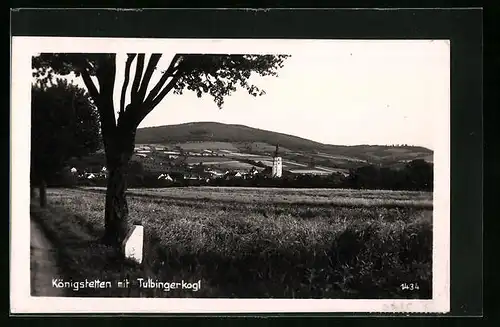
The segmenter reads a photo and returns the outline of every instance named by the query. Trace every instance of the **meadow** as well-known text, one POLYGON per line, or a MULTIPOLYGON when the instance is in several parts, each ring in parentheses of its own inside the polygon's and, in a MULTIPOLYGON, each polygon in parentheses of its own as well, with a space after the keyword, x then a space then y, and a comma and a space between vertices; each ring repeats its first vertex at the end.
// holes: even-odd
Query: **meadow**
POLYGON ((193 187, 160 189, 132 189, 127 192, 131 220, 141 220, 145 228, 145 261, 143 265, 119 261, 116 251, 100 244, 99 238, 104 228, 104 188, 74 189, 48 189, 49 206, 43 210, 32 203, 31 212, 43 225, 49 237, 60 249, 59 257, 64 270, 75 280, 83 278, 99 278, 107 280, 118 280, 122 278, 150 277, 162 281, 201 281, 202 288, 198 292, 127 289, 80 290, 76 296, 208 297, 243 298, 414 298, 427 299, 431 297, 432 275, 432 193, 333 189, 288 189, 193 187), (406 290, 399 287, 403 283, 418 283, 418 289, 406 290))

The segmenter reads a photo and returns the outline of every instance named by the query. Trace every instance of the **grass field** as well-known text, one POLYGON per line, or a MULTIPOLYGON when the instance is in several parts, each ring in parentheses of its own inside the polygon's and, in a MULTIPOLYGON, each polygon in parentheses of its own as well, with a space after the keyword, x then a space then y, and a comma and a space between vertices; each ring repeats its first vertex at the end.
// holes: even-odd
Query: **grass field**
POLYGON ((201 281, 202 288, 197 293, 182 291, 104 289, 99 291, 81 290, 76 296, 115 296, 279 298, 430 298, 432 281, 432 194, 423 192, 406 192, 310 189, 216 188, 191 188, 182 188, 129 190, 130 219, 142 219, 146 234, 145 246, 146 262, 141 267, 129 262, 119 262, 114 250, 99 244, 98 238, 103 232, 104 190, 99 188, 87 189, 49 189, 49 208, 41 209, 32 204, 32 213, 42 221, 51 239, 60 247, 62 264, 74 280, 81 278, 95 278, 117 280, 127 275, 132 279, 145 276, 164 281, 201 281), (402 283, 417 283, 420 289, 411 291, 399 288, 402 283))
POLYGON ((179 146, 184 150, 188 151, 203 150, 207 149, 210 150, 218 150, 222 149, 229 150, 238 150, 236 146, 229 142, 224 142, 208 141, 200 142, 189 142, 177 143, 174 145, 179 146))

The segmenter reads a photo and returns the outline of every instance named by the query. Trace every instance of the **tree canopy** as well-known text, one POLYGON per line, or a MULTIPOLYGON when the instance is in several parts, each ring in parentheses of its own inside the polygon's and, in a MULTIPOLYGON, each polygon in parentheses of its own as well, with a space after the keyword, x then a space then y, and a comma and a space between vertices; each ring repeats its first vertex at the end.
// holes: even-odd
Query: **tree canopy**
POLYGON ((31 142, 32 172, 36 173, 37 177, 49 178, 63 167, 69 158, 83 156, 96 151, 100 145, 99 119, 96 108, 90 101, 87 93, 82 89, 64 80, 58 80, 55 84, 48 86, 32 85, 32 103, 31 142))
MULTIPOLYGON (((244 89, 251 95, 256 96, 265 94, 265 91, 256 86, 249 83, 249 79, 254 72, 261 76, 277 76, 278 69, 283 67, 284 61, 290 55, 252 55, 212 54, 176 54, 171 61, 169 67, 162 72, 162 77, 152 90, 149 96, 145 97, 146 90, 163 54, 152 54, 146 68, 145 66, 145 54, 128 54, 127 58, 124 84, 122 90, 121 111, 125 110, 124 95, 130 81, 130 71, 133 62, 136 58, 136 70, 132 86, 132 102, 143 101, 150 106, 155 107, 171 89, 174 93, 182 94, 185 89, 195 92, 199 98, 205 93, 211 95, 218 106, 222 107, 224 103, 224 97, 229 95, 236 90, 238 86, 244 89)), ((87 85, 90 76, 99 76, 99 72, 107 66, 109 71, 114 71, 116 54, 50 54, 44 53, 33 58, 34 76, 44 83, 53 78, 54 74, 61 75, 67 75, 74 72, 77 77, 82 76, 87 85)), ((91 94, 95 91, 89 90, 91 94)))

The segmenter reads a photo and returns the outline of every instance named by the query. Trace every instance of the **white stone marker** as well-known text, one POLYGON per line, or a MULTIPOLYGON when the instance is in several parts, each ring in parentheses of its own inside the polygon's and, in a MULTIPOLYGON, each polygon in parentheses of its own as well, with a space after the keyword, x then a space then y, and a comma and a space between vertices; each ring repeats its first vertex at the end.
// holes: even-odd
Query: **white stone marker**
POLYGON ((140 225, 133 225, 130 231, 125 239, 122 244, 124 253, 126 258, 131 259, 135 261, 141 265, 143 259, 143 255, 144 227, 140 225))

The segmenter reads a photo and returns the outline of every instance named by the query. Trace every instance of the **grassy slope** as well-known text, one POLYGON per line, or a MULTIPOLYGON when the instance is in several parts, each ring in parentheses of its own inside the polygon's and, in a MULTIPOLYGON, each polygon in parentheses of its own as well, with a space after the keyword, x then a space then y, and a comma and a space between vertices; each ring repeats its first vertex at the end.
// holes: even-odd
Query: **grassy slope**
MULTIPOLYGON (((198 151, 206 149, 224 151, 224 157, 187 157, 187 163, 212 162, 228 162, 210 165, 214 168, 221 169, 250 169, 252 165, 239 161, 246 159, 264 162, 271 166, 271 156, 275 149, 276 142, 280 144, 280 154, 283 158, 283 168, 289 170, 307 170, 312 158, 316 167, 325 167, 330 171, 337 171, 348 172, 348 169, 375 163, 382 163, 386 166, 403 167, 405 162, 414 159, 424 159, 428 161, 432 161, 433 154, 431 150, 419 147, 394 147, 370 145, 346 146, 328 145, 289 135, 262 130, 239 125, 230 125, 218 123, 202 122, 177 125, 143 128, 137 131, 136 144, 180 146, 187 151, 198 151), (232 151, 242 153, 243 155, 233 154, 232 151)), ((154 151, 147 154, 148 158, 134 156, 133 160, 141 162, 147 171, 162 172, 167 168, 159 164, 165 162, 167 156, 160 151, 154 151)), ((98 171, 106 164, 104 153, 98 153, 84 158, 85 167, 94 171, 98 171)), ((77 165, 78 160, 69 165, 77 165)))
POLYGON ((276 143, 279 143, 283 153, 288 153, 292 154, 296 152, 332 154, 356 160, 366 160, 370 162, 381 160, 401 161, 402 160, 425 159, 432 161, 432 151, 422 147, 396 147, 368 145, 349 146, 329 145, 316 142, 295 136, 258 129, 240 125, 234 125, 210 122, 199 122, 174 125, 144 128, 138 129, 136 140, 137 144, 167 144, 191 142, 227 142, 224 148, 236 147, 242 151, 246 150, 250 147, 252 151, 272 152, 276 143))
POLYGON ((120 289, 103 290, 98 294, 81 291, 78 295, 101 296, 258 297, 407 298, 428 298, 431 294, 432 226, 432 209, 417 205, 429 200, 430 194, 420 193, 367 191, 320 191, 317 196, 305 190, 284 190, 273 198, 249 190, 233 189, 231 194, 238 193, 240 200, 227 198, 227 194, 219 194, 200 202, 211 193, 206 188, 170 189, 170 193, 160 194, 153 190, 143 195, 129 195, 131 218, 142 217, 146 232, 145 244, 147 263, 142 267, 119 263, 113 250, 99 245, 98 236, 102 233, 104 196, 98 192, 53 189, 49 191, 50 207, 46 210, 32 208, 51 232, 52 239, 64 251, 65 265, 73 278, 98 278, 117 280, 127 274, 132 277, 149 276, 165 281, 202 281, 202 290, 196 293, 174 291, 167 293, 160 291, 139 292, 135 289, 129 294, 120 289), (322 205, 320 199, 342 199, 357 198, 394 201, 413 199, 414 203, 388 208, 380 206, 377 200, 364 207, 353 207, 322 205), (314 197, 319 203, 306 205, 283 203, 294 199, 298 192, 304 192, 303 196, 310 200, 314 197), (410 280, 418 282, 421 290, 411 292, 399 290, 400 283, 410 280))

